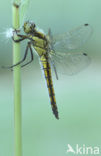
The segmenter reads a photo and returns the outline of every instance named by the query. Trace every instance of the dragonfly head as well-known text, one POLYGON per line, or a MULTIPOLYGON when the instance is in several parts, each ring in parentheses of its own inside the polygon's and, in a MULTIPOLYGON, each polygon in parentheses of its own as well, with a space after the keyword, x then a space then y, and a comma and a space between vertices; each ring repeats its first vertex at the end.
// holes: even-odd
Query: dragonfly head
POLYGON ((36 26, 34 23, 30 21, 31 22, 27 21, 26 21, 23 26, 24 32, 27 34, 34 33, 35 32, 35 28, 36 26))

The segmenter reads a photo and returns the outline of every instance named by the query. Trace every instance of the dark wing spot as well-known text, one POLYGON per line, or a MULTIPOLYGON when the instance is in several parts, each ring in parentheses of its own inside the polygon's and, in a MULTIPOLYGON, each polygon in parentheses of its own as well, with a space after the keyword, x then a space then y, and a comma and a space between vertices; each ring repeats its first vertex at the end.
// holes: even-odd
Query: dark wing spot
POLYGON ((84 26, 88 26, 90 24, 85 23, 87 24, 84 24, 84 26))
POLYGON ((84 56, 87 56, 87 53, 83 53, 84 56))

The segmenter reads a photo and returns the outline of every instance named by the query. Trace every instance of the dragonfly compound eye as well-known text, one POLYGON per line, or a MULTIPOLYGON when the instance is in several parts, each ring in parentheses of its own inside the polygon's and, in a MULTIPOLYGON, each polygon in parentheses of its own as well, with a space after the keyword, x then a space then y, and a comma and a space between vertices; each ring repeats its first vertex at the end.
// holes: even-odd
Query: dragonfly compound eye
POLYGON ((25 33, 28 33, 26 34, 34 32, 35 26, 36 25, 32 22, 26 21, 24 24, 23 28, 25 33))

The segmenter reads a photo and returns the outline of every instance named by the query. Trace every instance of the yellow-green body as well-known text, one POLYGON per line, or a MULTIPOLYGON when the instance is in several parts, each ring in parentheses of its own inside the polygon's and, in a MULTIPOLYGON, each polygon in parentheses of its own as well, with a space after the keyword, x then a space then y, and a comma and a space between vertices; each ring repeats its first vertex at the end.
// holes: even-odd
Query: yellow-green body
POLYGON ((30 34, 28 38, 32 39, 31 40, 31 42, 35 50, 39 56, 40 57, 40 61, 42 66, 43 72, 44 70, 44 74, 46 81, 47 85, 50 99, 51 105, 53 112, 57 119, 59 118, 58 115, 58 111, 57 109, 55 95, 53 85, 51 72, 51 68, 49 62, 49 56, 48 58, 50 50, 49 47, 49 41, 47 37, 42 33, 40 32, 36 32, 36 34, 32 35, 34 34, 30 34))
POLYGON ((58 65, 56 66, 60 65, 63 73, 70 75, 74 74, 80 71, 86 67, 89 63, 89 58, 88 58, 86 53, 77 53, 68 52, 68 50, 73 50, 81 47, 82 44, 88 39, 91 34, 92 30, 87 23, 81 26, 74 30, 67 33, 61 34, 54 36, 52 36, 51 31, 51 30, 48 31, 48 35, 46 35, 43 33, 37 30, 35 23, 31 21, 26 21, 23 26, 23 29, 26 35, 22 35, 17 33, 20 32, 17 30, 15 31, 20 39, 15 40, 14 37, 12 37, 13 41, 18 42, 20 42, 26 39, 28 39, 29 40, 26 47, 24 58, 20 61, 12 66, 10 66, 10 68, 14 67, 22 63, 25 59, 28 53, 28 50, 30 50, 31 58, 31 60, 20 67, 23 67, 28 64, 32 62, 34 57, 33 56, 32 46, 33 46, 40 59, 40 60, 47 84, 49 94, 52 108, 54 114, 57 119, 59 118, 58 115, 58 111, 57 109, 55 96, 53 87, 51 71, 50 62, 52 62, 52 65, 54 69, 56 76, 57 80, 58 78, 57 72, 56 70, 55 63, 58 65), (63 68, 62 65, 62 61, 63 63, 63 68), (59 52, 63 51, 62 52, 62 53, 59 52), (55 61, 56 59, 56 63, 55 61), (58 61, 59 59, 59 63, 58 61), (66 69, 65 67, 66 65, 66 69))
POLYGON ((32 39, 32 43, 34 48, 39 56, 41 56, 47 53, 48 46, 47 42, 48 42, 46 39, 45 35, 42 34, 38 32, 39 36, 37 37, 38 36, 29 35, 29 39, 30 37, 32 39))

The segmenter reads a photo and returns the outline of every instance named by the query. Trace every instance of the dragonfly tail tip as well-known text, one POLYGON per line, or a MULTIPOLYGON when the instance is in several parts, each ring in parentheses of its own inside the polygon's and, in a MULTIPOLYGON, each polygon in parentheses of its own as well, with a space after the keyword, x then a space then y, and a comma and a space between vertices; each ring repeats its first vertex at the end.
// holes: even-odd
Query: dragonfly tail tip
POLYGON ((58 119, 59 121, 59 117, 58 112, 55 112, 54 114, 57 120, 58 119))

